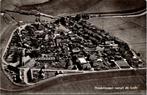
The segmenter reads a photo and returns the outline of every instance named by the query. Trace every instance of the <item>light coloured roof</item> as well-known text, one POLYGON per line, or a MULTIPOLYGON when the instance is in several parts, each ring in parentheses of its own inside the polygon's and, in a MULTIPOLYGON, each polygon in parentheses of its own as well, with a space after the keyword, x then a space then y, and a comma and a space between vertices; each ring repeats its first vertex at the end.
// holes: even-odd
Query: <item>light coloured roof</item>
POLYGON ((86 59, 83 57, 82 58, 78 58, 81 64, 82 63, 87 63, 86 59))
POLYGON ((26 63, 31 59, 30 56, 25 56, 27 57, 22 57, 24 63, 26 63))

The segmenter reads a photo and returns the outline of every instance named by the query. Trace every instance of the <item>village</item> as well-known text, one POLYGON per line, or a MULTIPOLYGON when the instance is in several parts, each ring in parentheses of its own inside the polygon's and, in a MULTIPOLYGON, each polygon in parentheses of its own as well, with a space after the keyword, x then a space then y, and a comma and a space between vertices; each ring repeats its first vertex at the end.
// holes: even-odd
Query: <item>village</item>
POLYGON ((6 72, 8 72, 12 78, 14 82, 22 84, 28 84, 35 83, 41 80, 49 78, 54 76, 71 73, 79 73, 87 71, 88 72, 92 72, 104 70, 118 69, 128 69, 139 68, 143 67, 143 62, 139 56, 140 54, 135 52, 134 50, 130 49, 129 45, 123 41, 111 35, 103 29, 100 29, 88 22, 87 20, 90 16, 83 14, 79 14, 75 16, 69 16, 61 17, 51 22, 41 21, 38 17, 34 23, 26 23, 19 26, 12 34, 12 38, 11 38, 4 56, 3 57, 8 64, 5 68, 6 72))

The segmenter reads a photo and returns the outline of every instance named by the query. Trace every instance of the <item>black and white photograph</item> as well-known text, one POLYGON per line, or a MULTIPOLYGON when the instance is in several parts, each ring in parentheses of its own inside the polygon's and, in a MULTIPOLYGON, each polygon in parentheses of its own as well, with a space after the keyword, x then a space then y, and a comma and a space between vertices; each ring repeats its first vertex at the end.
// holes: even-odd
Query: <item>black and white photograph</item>
POLYGON ((146 12, 147 14, 146 0, 0 0, 0 52, 1 56, 0 61, 0 95, 146 95, 147 86, 146 79, 146 69, 147 71, 146 62, 146 43, 147 45, 146 36, 146 12))

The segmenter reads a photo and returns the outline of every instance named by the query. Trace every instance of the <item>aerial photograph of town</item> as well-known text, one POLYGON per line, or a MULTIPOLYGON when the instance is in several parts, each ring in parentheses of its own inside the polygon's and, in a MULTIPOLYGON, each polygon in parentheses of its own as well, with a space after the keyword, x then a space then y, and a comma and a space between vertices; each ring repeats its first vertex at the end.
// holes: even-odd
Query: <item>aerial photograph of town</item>
POLYGON ((0 19, 1 23, 0 39, 1 58, 0 63, 0 93, 3 95, 28 95, 32 94, 43 95, 77 95, 75 94, 89 95, 146 95, 146 23, 146 0, 72 0, 0 0, 1 6, 0 19))

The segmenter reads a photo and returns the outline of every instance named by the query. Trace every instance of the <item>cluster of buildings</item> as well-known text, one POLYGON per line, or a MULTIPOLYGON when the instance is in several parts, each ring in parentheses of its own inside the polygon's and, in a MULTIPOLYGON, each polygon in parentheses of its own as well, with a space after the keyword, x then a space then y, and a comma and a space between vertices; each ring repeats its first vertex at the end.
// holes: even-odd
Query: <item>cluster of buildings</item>
POLYGON ((142 66, 142 62, 135 52, 129 48, 128 44, 113 36, 101 29, 99 29, 87 21, 89 17, 86 15, 77 15, 74 16, 61 17, 49 23, 47 22, 42 22, 38 21, 34 23, 26 24, 19 26, 13 34, 4 57, 5 60, 9 65, 5 68, 8 73, 15 73, 12 75, 16 77, 12 79, 19 83, 24 83, 28 84, 31 82, 37 81, 61 74, 63 74, 62 70, 81 71, 92 71, 107 70, 112 69, 137 68, 142 66), (58 70, 56 71, 49 71, 51 70, 58 70))

